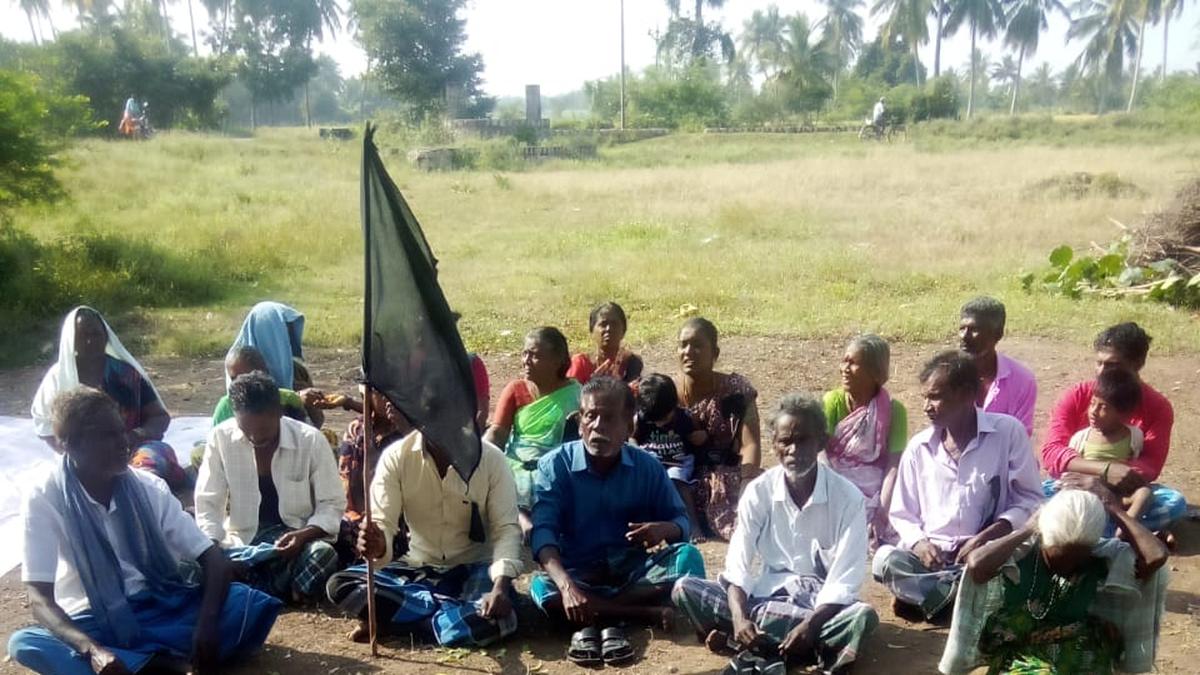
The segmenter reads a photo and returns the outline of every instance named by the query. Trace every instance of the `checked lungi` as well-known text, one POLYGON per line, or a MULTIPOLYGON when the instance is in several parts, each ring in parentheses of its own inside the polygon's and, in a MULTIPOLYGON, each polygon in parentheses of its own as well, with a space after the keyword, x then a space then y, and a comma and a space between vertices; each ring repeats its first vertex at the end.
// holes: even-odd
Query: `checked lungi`
MULTIPOLYGON (((515 610, 497 620, 481 617, 482 599, 494 587, 489 575, 490 563, 484 562, 462 565, 446 569, 393 562, 374 572, 374 583, 379 615, 386 618, 396 629, 413 631, 431 637, 440 645, 482 647, 513 634, 518 626, 515 610)), ((334 575, 328 580, 327 591, 329 599, 348 615, 360 618, 365 617, 367 602, 365 565, 356 565, 334 575)))
POLYGON ((322 597, 326 582, 338 568, 338 555, 331 544, 324 540, 311 541, 303 547, 298 555, 288 560, 281 558, 274 543, 291 529, 283 525, 275 525, 259 530, 251 544, 247 546, 229 548, 224 553, 234 563, 244 563, 247 567, 245 582, 254 587, 284 600, 297 599, 313 600, 322 597))
MULTIPOLYGON (((748 604, 749 618, 765 636, 770 645, 778 646, 792 630, 815 612, 815 602, 824 582, 816 576, 795 576, 790 579, 771 597, 750 597, 748 604)), ((844 608, 823 626, 816 647, 816 659, 824 670, 835 671, 846 667, 856 659, 866 638, 878 624, 878 616, 870 606, 862 602, 857 602, 844 608)), ((699 634, 706 635, 715 629, 732 636, 733 631, 732 614, 724 582, 691 577, 678 580, 672 591, 672 602, 687 616, 699 634)))

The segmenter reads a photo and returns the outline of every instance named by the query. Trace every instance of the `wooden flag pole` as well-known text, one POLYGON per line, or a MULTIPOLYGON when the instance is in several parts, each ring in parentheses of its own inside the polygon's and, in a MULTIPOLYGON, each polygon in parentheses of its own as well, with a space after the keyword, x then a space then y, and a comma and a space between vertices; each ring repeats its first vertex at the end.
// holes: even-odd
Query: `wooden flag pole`
MULTIPOLYGON (((363 414, 363 428, 364 434, 362 474, 363 480, 363 523, 369 525, 371 521, 370 469, 375 453, 375 440, 372 419, 372 388, 369 383, 364 387, 363 414)), ((378 657, 376 610, 374 582, 374 563, 369 555, 364 557, 366 566, 367 618, 369 639, 372 657, 378 657)))

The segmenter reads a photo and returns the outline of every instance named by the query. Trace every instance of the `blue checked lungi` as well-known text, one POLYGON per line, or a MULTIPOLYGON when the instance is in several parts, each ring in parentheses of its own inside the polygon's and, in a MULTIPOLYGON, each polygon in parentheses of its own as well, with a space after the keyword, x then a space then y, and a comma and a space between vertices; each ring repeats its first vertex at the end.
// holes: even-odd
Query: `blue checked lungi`
MULTIPOLYGON (((482 647, 513 634, 518 626, 515 610, 497 620, 481 617, 482 599, 494 586, 489 574, 490 564, 485 562, 457 566, 447 569, 393 562, 376 571, 374 578, 375 591, 380 613, 397 629, 408 630, 432 637, 440 645, 482 647)), ((333 575, 327 583, 328 598, 349 616, 364 617, 367 603, 366 586, 366 566, 359 564, 333 575)))
MULTIPOLYGON (((705 572, 703 558, 696 546, 686 543, 676 543, 650 554, 631 546, 613 552, 605 559, 589 570, 568 569, 570 576, 584 590, 605 597, 614 597, 636 587, 659 587, 669 590, 678 579, 690 576, 704 578, 705 572)), ((547 573, 539 572, 532 577, 529 594, 539 608, 544 610, 548 601, 559 596, 559 590, 547 573)))
MULTIPOLYGON (((190 655, 203 592, 199 587, 181 593, 161 596, 148 592, 139 593, 128 600, 141 629, 134 648, 110 648, 130 672, 138 672, 157 654, 163 653, 184 658, 190 655)), ((243 584, 235 583, 230 586, 219 620, 220 647, 219 660, 224 663, 247 656, 261 647, 272 628, 282 604, 279 600, 243 584)), ((89 660, 40 625, 16 631, 10 638, 8 650, 11 657, 26 668, 48 675, 94 675, 89 660)), ((99 623, 86 610, 71 617, 76 626, 86 634, 96 636, 100 634, 99 623)))
POLYGON ((248 570, 247 583, 258 589, 285 600, 298 596, 307 599, 315 599, 322 595, 326 581, 338 569, 338 554, 330 543, 323 540, 310 541, 292 560, 281 559, 275 546, 275 541, 291 530, 284 525, 275 525, 259 530, 250 545, 225 549, 225 556, 233 562, 247 564, 248 570))
MULTIPOLYGON (((1151 484, 1152 498, 1144 513, 1140 515, 1139 522, 1154 533, 1166 529, 1173 523, 1183 517, 1187 511, 1187 505, 1185 497, 1178 490, 1157 484, 1151 484)), ((1059 491, 1058 481, 1054 479, 1048 479, 1043 482, 1043 492, 1048 499, 1059 491)), ((1111 518, 1105 536, 1112 537, 1116 527, 1111 518)))

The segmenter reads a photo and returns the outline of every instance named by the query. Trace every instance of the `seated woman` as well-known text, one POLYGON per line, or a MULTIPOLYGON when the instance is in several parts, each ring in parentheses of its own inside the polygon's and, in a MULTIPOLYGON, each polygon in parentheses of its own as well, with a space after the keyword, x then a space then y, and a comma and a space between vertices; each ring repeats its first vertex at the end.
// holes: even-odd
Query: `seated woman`
MULTIPOLYGON (((303 400, 309 420, 319 430, 324 424, 324 414, 318 403, 325 395, 315 388, 303 359, 302 342, 305 319, 303 314, 291 307, 277 302, 267 301, 256 304, 247 315, 227 355, 227 362, 238 348, 245 346, 254 347, 262 354, 267 366, 266 371, 280 388, 297 392, 303 400)), ((227 372, 226 381, 227 390, 233 379, 227 372)))
POLYGON ((517 484, 519 515, 523 531, 528 532, 531 527, 529 513, 532 503, 532 481, 541 457, 563 444, 568 418, 579 411, 581 387, 578 382, 567 377, 570 355, 566 338, 557 328, 543 327, 534 330, 526 336, 522 353, 524 378, 509 382, 502 392, 484 439, 504 449, 517 484))
POLYGON ((705 318, 693 318, 684 323, 679 334, 678 348, 680 372, 674 377, 681 405, 686 408, 709 437, 697 459, 694 477, 696 484, 696 508, 712 536, 728 540, 734 528, 741 486, 761 473, 759 417, 757 407, 757 392, 748 380, 735 373, 721 373, 714 370, 720 352, 716 327, 705 318))
POLYGON ((52 405, 52 432, 63 455, 54 470, 25 494, 23 512, 25 540, 22 574, 34 620, 40 625, 16 631, 9 640, 9 655, 24 667, 47 675, 82 675, 138 672, 149 666, 157 672, 215 672, 216 666, 247 655, 262 646, 272 627, 282 603, 242 584, 231 584, 231 568, 218 547, 205 536, 157 477, 127 467, 129 449, 123 415, 109 396, 91 387, 76 387, 59 395, 52 405), (179 575, 180 561, 198 561, 202 572, 200 586, 186 585, 179 575))
POLYGON ((567 375, 583 385, 592 377, 607 376, 629 383, 635 382, 641 375, 644 365, 640 357, 624 347, 622 342, 627 331, 627 320, 623 309, 615 302, 606 302, 594 308, 589 315, 589 331, 596 345, 597 353, 595 357, 582 353, 575 355, 572 359, 567 375))
POLYGON ((969 554, 966 574, 960 590, 949 639, 939 667, 942 673, 963 673, 985 665, 990 673, 1078 673, 1147 672, 1152 670, 1166 589, 1166 547, 1147 529, 1124 511, 1118 498, 1097 478, 1070 473, 1064 480, 1068 486, 1044 505, 1037 518, 1022 528, 969 554), (1117 520, 1131 543, 1101 538, 1108 518, 1117 520))
POLYGON ((133 450, 130 465, 151 471, 167 482, 172 491, 177 493, 187 489, 188 479, 176 458, 174 450, 162 441, 171 419, 159 395, 142 367, 124 347, 109 325, 97 311, 88 307, 77 307, 68 314, 62 326, 57 362, 46 373, 35 395, 31 410, 36 433, 54 449, 61 452, 53 433, 51 416, 54 399, 60 394, 84 385, 101 390, 117 402, 124 424, 128 446, 133 450))
POLYGON ((842 388, 827 392, 822 401, 831 439, 824 452, 830 468, 855 484, 865 497, 868 528, 872 544, 897 542, 887 516, 895 481, 897 468, 907 442, 907 411, 900 401, 891 398, 884 386, 889 377, 890 349, 885 339, 873 334, 864 334, 853 339, 847 347, 841 363, 842 388))

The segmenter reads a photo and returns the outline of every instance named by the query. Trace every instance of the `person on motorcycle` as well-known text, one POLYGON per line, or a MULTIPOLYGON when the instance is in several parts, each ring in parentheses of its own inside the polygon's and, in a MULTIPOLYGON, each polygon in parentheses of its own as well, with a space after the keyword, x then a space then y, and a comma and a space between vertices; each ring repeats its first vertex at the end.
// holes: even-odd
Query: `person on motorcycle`
POLYGON ((127 99, 124 106, 122 118, 119 127, 119 131, 123 136, 131 138, 139 135, 145 138, 150 133, 147 115, 147 103, 138 101, 132 93, 127 99))
POLYGON ((872 113, 871 122, 878 133, 882 134, 884 130, 885 120, 887 110, 885 97, 880 97, 873 109, 872 113))

